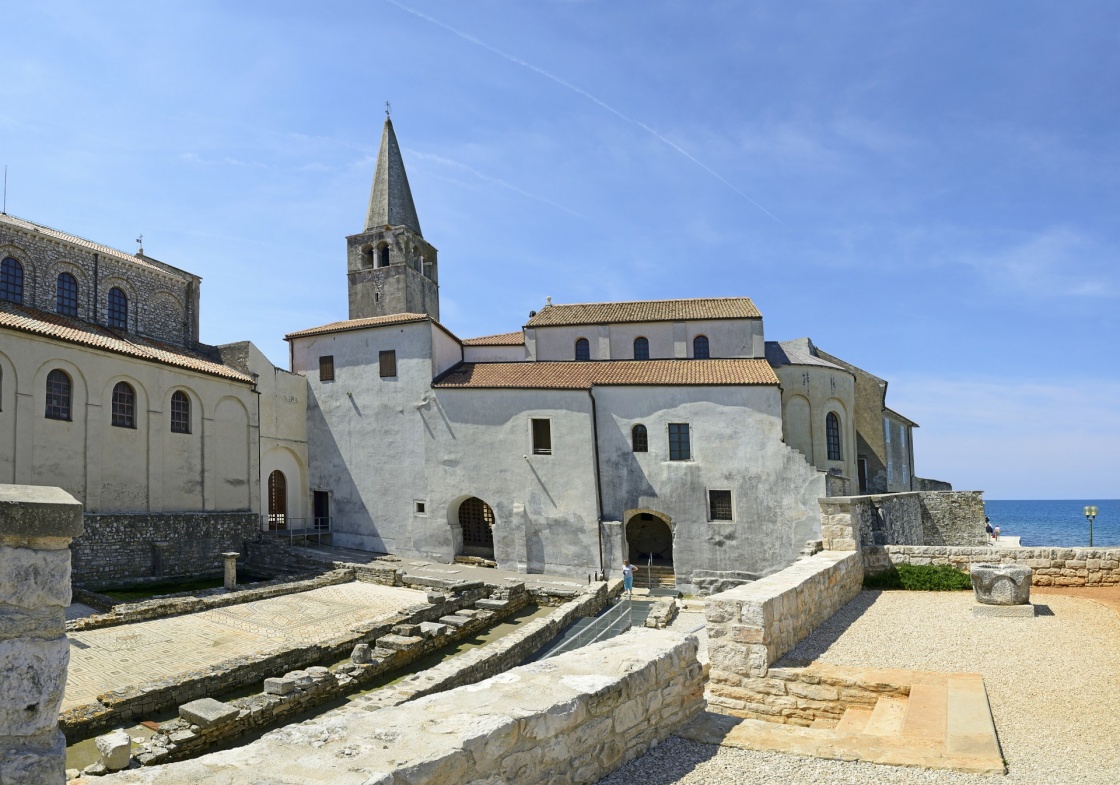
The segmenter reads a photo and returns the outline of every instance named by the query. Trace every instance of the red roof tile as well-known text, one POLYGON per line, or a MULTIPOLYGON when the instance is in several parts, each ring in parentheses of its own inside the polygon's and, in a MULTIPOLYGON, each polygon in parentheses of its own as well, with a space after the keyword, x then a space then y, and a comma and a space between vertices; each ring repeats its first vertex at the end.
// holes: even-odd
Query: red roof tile
POLYGON ((547 305, 527 322, 526 327, 537 327, 637 322, 686 321, 720 319, 761 318, 761 313, 748 297, 733 298, 712 298, 556 305, 547 305))
POLYGON ((416 322, 430 320, 429 315, 414 313, 403 313, 384 316, 350 320, 339 321, 290 333, 285 336, 285 340, 316 335, 362 329, 369 327, 416 322))
POLYGON ((778 385, 778 379, 765 359, 673 360, 642 361, 465 363, 457 366, 432 385, 437 388, 504 388, 587 389, 593 386, 758 385, 778 385))
POLYGON ((462 340, 463 346, 512 346, 525 344, 524 333, 520 331, 485 336, 462 340))

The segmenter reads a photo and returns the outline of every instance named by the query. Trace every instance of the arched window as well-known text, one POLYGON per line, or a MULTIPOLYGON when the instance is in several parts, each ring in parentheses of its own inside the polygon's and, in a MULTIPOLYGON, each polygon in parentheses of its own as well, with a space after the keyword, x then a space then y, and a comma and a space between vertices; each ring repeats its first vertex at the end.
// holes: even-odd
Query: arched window
POLYGON ((185 392, 178 390, 173 393, 171 400, 171 415, 170 428, 172 433, 182 433, 189 434, 191 431, 190 420, 190 401, 189 397, 185 392))
POLYGON ((45 417, 49 419, 64 420, 71 421, 71 379, 63 370, 55 369, 48 374, 46 384, 46 402, 45 417))
POLYGON ((648 435, 646 427, 640 423, 632 427, 632 449, 634 453, 643 452, 648 452, 648 435))
POLYGON ((18 303, 23 303, 23 285, 24 273, 22 265, 16 259, 8 257, 0 265, 0 300, 18 303))
POLYGON ((72 274, 64 272, 58 275, 56 287, 56 309, 57 313, 69 316, 77 316, 78 296, 78 287, 76 279, 72 274))
POLYGON ((580 361, 590 361, 590 352, 589 341, 585 338, 579 338, 575 344, 575 360, 580 361))
POLYGON ((703 335, 699 335, 694 338, 693 345, 693 355, 694 359, 709 359, 709 342, 707 337, 703 335))
POLYGON ((829 460, 842 460, 839 419, 835 413, 830 412, 826 417, 826 426, 827 452, 829 460))
POLYGON ((272 530, 279 529, 286 529, 286 476, 279 470, 274 470, 268 477, 268 528, 272 530))
POLYGON ((378 267, 387 267, 390 263, 390 252, 387 244, 379 249, 379 258, 378 267))
POLYGON ((128 301, 127 296, 121 288, 113 287, 108 294, 108 322, 109 326, 128 330, 128 301))
POLYGON ((111 425, 117 427, 136 428, 135 405, 135 391, 128 383, 121 381, 114 386, 112 396, 112 404, 111 425))
POLYGON ((461 503, 458 513, 458 518, 462 531, 464 551, 473 550, 475 554, 482 553, 492 556, 494 547, 493 530, 495 519, 491 507, 484 501, 476 497, 471 497, 461 503))
POLYGON ((649 341, 644 337, 639 337, 634 340, 633 348, 635 360, 649 360, 649 341))

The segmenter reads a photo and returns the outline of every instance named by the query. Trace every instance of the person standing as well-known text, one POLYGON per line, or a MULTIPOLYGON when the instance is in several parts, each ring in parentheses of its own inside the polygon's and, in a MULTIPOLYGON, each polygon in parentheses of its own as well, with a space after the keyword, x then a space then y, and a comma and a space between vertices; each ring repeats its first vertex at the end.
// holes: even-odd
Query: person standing
POLYGON ((622 570, 624 582, 624 589, 632 598, 633 588, 633 578, 636 567, 627 560, 624 560, 622 570))
POLYGON ((985 517, 985 530, 987 535, 988 535, 989 543, 994 535, 994 530, 989 518, 985 517))

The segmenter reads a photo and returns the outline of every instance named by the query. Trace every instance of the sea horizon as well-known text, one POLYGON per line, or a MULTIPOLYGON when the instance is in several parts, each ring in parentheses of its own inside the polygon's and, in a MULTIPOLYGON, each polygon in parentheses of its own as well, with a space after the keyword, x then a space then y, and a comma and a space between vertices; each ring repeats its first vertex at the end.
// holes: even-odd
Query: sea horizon
POLYGON ((1083 499, 985 499, 985 511, 992 524, 1000 527, 1001 536, 1018 536, 1023 547, 1088 547, 1090 526, 1083 513, 1084 506, 1098 506, 1098 515, 1092 526, 1092 547, 1120 547, 1120 499, 1083 499))

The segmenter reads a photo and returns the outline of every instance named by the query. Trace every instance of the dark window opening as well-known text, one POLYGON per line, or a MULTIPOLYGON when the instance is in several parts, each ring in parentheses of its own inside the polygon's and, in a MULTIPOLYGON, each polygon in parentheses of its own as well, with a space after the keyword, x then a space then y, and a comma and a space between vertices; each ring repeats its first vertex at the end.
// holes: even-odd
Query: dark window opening
POLYGON ((330 499, 328 491, 320 490, 315 490, 313 493, 313 510, 315 529, 320 530, 329 530, 331 521, 330 514, 330 499))
POLYGON ((729 521, 733 519, 732 510, 732 498, 730 490, 709 490, 709 520, 715 521, 720 520, 729 521))
POLYGON ((634 360, 649 360, 649 341, 644 337, 639 337, 634 340, 633 350, 634 352, 634 360))
POLYGON ((124 291, 116 287, 112 287, 108 294, 108 311, 107 315, 109 327, 128 330, 128 300, 124 291))
POLYGON ((335 380, 333 355, 319 356, 319 378, 321 382, 331 381, 335 380))
POLYGON ((633 452, 648 452, 648 435, 646 427, 641 424, 637 424, 632 429, 632 448, 633 452))
POLYGON ((415 504, 415 512, 418 514, 426 514, 426 503, 418 500, 415 504))
POLYGON ((78 288, 76 279, 72 274, 63 272, 58 276, 56 287, 56 312, 63 315, 72 316, 77 316, 78 294, 78 288))
POLYGON ((836 414, 830 412, 826 418, 826 432, 828 460, 842 460, 839 419, 836 414))
POLYGON ((380 247, 379 252, 379 260, 378 267, 386 267, 390 265, 390 253, 388 245, 380 247))
POLYGON ((458 519, 462 532, 464 552, 470 555, 482 555, 493 556, 494 541, 493 536, 493 529, 495 518, 492 510, 488 504, 476 497, 471 497, 462 502, 458 511, 458 519))
POLYGON ((397 370, 395 350, 379 351, 379 356, 380 376, 383 378, 397 376, 397 370))
POLYGON ((541 455, 547 455, 552 454, 552 450, 550 420, 546 419, 532 419, 532 450, 534 454, 541 455))
POLYGON ((46 400, 45 417, 49 419, 64 420, 69 421, 71 417, 71 379, 65 372, 55 369, 48 374, 46 385, 46 400))
POLYGON ((0 265, 0 300, 18 303, 23 303, 23 291, 24 271, 22 266, 16 259, 8 257, 0 265))
POLYGON ((287 507, 286 488, 286 476, 279 470, 274 470, 268 477, 268 529, 273 530, 287 529, 286 511, 287 507))
POLYGON ((119 382, 113 387, 111 423, 115 427, 136 428, 135 412, 135 393, 131 385, 125 382, 119 382))
POLYGON ((691 455, 690 448, 689 425, 686 423, 672 423, 668 425, 669 431, 669 444, 670 460, 677 461, 690 460, 691 455))
POLYGON ((186 393, 182 391, 177 391, 173 393, 171 400, 171 432, 188 434, 191 432, 190 415, 190 400, 186 393))
POLYGON ((575 360, 580 361, 590 361, 590 352, 589 341, 585 338, 579 338, 575 344, 575 360))
POLYGON ((709 359, 709 342, 707 337, 703 335, 699 335, 694 338, 693 345, 693 355, 694 359, 709 359))

